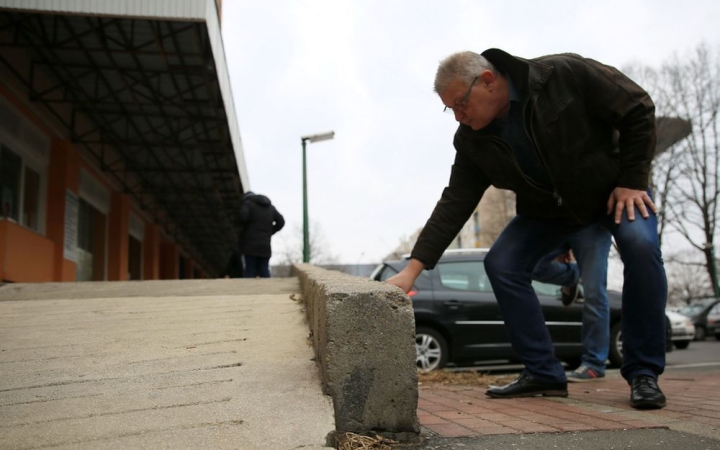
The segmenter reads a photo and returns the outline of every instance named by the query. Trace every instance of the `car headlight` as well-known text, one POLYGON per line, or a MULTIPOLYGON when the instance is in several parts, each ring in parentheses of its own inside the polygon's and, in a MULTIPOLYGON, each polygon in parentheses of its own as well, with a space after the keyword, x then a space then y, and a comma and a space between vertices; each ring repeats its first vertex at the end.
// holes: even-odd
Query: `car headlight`
POLYGON ((672 321, 672 326, 675 327, 689 327, 693 325, 692 321, 688 318, 683 318, 685 319, 681 319, 672 321))
POLYGON ((682 319, 684 320, 679 320, 676 325, 679 326, 688 328, 694 326, 692 321, 689 319, 682 319))

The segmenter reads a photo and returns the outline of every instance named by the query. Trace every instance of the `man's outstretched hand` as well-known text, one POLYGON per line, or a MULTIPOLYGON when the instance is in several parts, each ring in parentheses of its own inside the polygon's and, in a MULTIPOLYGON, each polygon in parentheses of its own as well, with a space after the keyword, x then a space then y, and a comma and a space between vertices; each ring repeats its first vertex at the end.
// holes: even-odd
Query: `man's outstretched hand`
POLYGON ((619 187, 616 187, 611 194, 607 203, 607 215, 612 214, 613 210, 615 214, 614 221, 617 225, 621 223, 623 211, 626 211, 629 222, 635 220, 635 207, 637 207, 643 218, 647 219, 650 216, 647 209, 648 205, 655 214, 657 212, 657 208, 649 196, 646 191, 619 187))
POLYGON ((424 264, 415 259, 411 259, 407 267, 386 281, 389 284, 391 284, 401 288, 406 293, 410 292, 413 286, 415 281, 424 268, 424 264))

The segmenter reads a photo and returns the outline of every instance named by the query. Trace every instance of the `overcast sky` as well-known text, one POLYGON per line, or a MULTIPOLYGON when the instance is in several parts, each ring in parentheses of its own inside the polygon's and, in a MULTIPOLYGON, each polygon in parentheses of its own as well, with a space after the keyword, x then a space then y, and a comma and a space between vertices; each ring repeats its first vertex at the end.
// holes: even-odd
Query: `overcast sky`
POLYGON ((720 2, 713 0, 578 1, 390 0, 224 0, 222 15, 223 38, 251 190, 269 196, 286 220, 287 227, 273 238, 274 253, 279 254, 283 245, 301 241, 297 235, 302 225, 302 136, 335 130, 335 139, 307 146, 309 217, 320 229, 328 251, 344 263, 377 263, 397 246, 401 239, 423 226, 446 184, 454 155, 452 139, 456 124, 450 115, 441 113, 443 106, 432 88, 437 62, 453 52, 465 50, 482 51, 493 46, 527 58, 553 53, 574 52, 620 68, 636 63, 657 67, 674 53, 691 52, 702 40, 712 45, 720 45, 720 2))

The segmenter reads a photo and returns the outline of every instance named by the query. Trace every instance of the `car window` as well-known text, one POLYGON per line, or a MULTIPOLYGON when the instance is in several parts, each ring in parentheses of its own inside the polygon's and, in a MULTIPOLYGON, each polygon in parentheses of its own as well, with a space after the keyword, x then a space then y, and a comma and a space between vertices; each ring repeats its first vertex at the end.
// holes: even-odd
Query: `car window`
POLYGON ((556 285, 549 284, 536 281, 532 281, 532 285, 535 291, 538 295, 557 296, 561 295, 560 293, 561 287, 556 285))
POLYGON ((678 311, 682 314, 689 316, 695 315, 701 313, 709 304, 708 300, 703 302, 698 302, 684 307, 678 311))
POLYGON ((684 315, 689 316, 693 315, 697 313, 702 309, 701 307, 693 306, 687 306, 680 309, 679 312, 684 315))
MULTIPOLYGON (((439 263, 437 268, 440 278, 441 284, 447 288, 468 291, 493 292, 482 261, 461 261, 459 262, 453 262, 439 263)), ((532 284, 534 289, 538 295, 553 296, 559 296, 561 287, 556 285, 533 281, 532 284)))
POLYGON ((379 276, 379 281, 385 282, 388 279, 398 273, 396 270, 389 266, 384 266, 379 276))
POLYGON ((709 311, 709 315, 716 316, 720 316, 720 303, 718 303, 709 311))
POLYGON ((447 288, 468 291, 493 292, 482 262, 480 261, 461 261, 459 262, 448 262, 438 264, 437 268, 439 275, 441 284, 447 288))

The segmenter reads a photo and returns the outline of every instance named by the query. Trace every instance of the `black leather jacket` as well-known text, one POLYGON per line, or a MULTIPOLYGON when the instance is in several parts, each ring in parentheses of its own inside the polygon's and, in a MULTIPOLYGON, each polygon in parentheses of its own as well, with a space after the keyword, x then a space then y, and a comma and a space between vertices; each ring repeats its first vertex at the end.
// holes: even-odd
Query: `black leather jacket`
POLYGON ((517 213, 524 216, 549 220, 570 225, 586 225, 604 214, 610 193, 617 186, 645 190, 648 186, 649 169, 655 146, 655 127, 654 104, 645 91, 616 69, 574 54, 551 55, 529 60, 518 58, 498 49, 489 49, 482 54, 502 73, 511 78, 524 100, 523 108, 526 132, 535 145, 553 187, 544 189, 531 182, 521 171, 510 147, 485 129, 474 131, 466 125, 459 125, 454 138, 456 154, 449 182, 417 241, 412 256, 432 268, 475 209, 485 190, 491 185, 517 193, 517 213))

